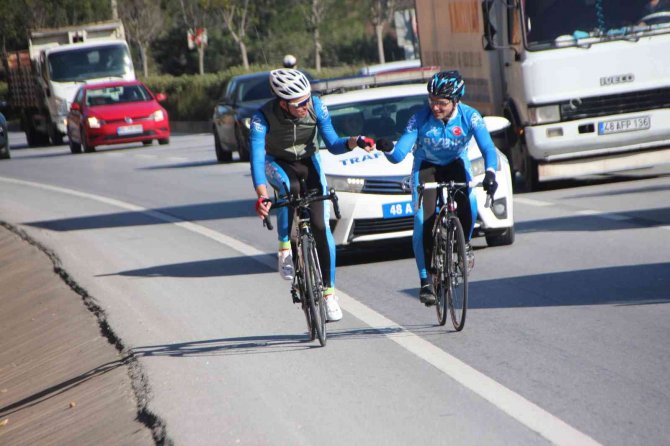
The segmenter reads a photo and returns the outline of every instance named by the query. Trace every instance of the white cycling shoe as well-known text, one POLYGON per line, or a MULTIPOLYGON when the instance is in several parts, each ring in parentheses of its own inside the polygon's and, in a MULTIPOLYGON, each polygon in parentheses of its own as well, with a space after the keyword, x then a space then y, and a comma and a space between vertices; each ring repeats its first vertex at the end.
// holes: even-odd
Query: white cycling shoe
POLYGON ((288 281, 293 280, 294 276, 294 269, 292 257, 292 253, 291 249, 283 249, 278 252, 278 270, 280 275, 283 279, 288 281))
POLYGON ((343 315, 336 296, 333 294, 325 296, 327 319, 328 322, 334 322, 338 321, 342 319, 343 315))

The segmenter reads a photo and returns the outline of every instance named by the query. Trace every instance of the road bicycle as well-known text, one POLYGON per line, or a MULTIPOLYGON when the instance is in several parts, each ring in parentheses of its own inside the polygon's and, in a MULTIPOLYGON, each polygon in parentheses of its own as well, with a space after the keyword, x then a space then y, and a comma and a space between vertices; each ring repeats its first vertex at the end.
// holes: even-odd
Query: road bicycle
MULTIPOLYGON (((438 211, 432 230, 432 239, 433 247, 431 261, 431 268, 433 283, 437 298, 435 306, 439 325, 445 325, 447 318, 447 311, 450 315, 452 323, 456 331, 460 331, 464 328, 467 310, 468 298, 468 261, 466 249, 466 243, 464 231, 456 212, 457 206, 455 195, 459 193, 467 194, 467 187, 478 187, 483 185, 475 182, 465 183, 450 181, 424 183, 418 187, 420 207, 424 190, 437 189, 437 205, 438 211)), ((487 194, 486 207, 490 206, 491 196, 487 194)))
MULTIPOLYGON (((300 303, 306 318, 310 342, 318 338, 320 345, 325 347, 327 340, 326 322, 327 320, 325 299, 323 294, 324 286, 316 246, 311 227, 311 214, 310 205, 315 202, 328 200, 332 202, 334 212, 337 218, 341 218, 337 195, 332 188, 327 195, 322 195, 319 189, 307 191, 303 180, 301 182, 301 192, 299 196, 290 195, 276 199, 274 203, 268 199, 264 201, 272 203, 272 209, 285 207, 294 210, 294 221, 293 228, 296 233, 291 239, 294 267, 294 276, 291 288, 291 292, 294 303, 300 303)), ((270 230, 274 229, 270 220, 267 216, 264 220, 264 224, 270 230)))

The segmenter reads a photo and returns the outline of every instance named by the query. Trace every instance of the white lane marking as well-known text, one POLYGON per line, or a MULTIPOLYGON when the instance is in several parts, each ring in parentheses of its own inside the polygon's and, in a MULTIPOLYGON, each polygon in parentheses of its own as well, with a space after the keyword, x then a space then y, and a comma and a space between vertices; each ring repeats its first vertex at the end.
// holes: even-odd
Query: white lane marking
POLYGON ((543 207, 549 206, 553 206, 555 204, 554 203, 527 198, 521 197, 514 197, 513 199, 514 203, 526 204, 529 205, 543 207))
MULTIPOLYGON (((381 332, 391 332, 386 337, 435 367, 521 423, 556 445, 600 445, 597 441, 566 423, 540 407, 420 337, 407 330, 344 292, 338 290, 338 296, 345 310, 358 319, 381 332)), ((185 221, 167 214, 114 199, 50 185, 0 177, 1 181, 43 189, 89 199, 127 210, 141 213, 212 239, 237 251, 271 268, 275 268, 276 262, 271 256, 251 246, 208 228, 197 224, 185 221)))

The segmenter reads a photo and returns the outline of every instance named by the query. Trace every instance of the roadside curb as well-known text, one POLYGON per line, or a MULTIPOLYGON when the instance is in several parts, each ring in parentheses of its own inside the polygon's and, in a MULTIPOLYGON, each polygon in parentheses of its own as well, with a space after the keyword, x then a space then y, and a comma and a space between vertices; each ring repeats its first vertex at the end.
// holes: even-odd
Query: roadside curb
MULTIPOLYGON (((122 436, 123 441, 144 442, 144 436, 137 428, 136 422, 144 425, 151 433, 146 435, 157 445, 171 445, 172 441, 167 436, 164 422, 147 408, 150 390, 144 373, 136 358, 127 350, 108 324, 105 312, 85 290, 79 286, 62 267, 60 259, 52 251, 33 239, 21 229, 0 220, 0 233, 5 247, 9 233, 21 239, 13 243, 9 261, 4 263, 6 268, 3 274, 10 274, 9 289, 15 291, 3 293, 2 299, 13 320, 33 321, 19 324, 12 332, 12 337, 24 345, 20 358, 11 360, 11 368, 1 367, 11 374, 5 376, 6 396, 14 395, 14 402, 0 404, 0 418, 11 421, 10 430, 5 426, 0 436, 11 443, 14 436, 19 435, 18 440, 28 433, 36 419, 44 418, 39 414, 57 412, 53 422, 39 421, 39 433, 43 435, 53 434, 63 441, 78 441, 79 430, 63 429, 62 423, 84 423, 77 417, 86 416, 88 421, 78 429, 91 435, 90 444, 97 444, 109 435, 122 436), (135 421, 123 420, 124 409, 118 406, 119 392, 124 387, 135 396, 135 421), (88 322, 98 329, 98 341, 92 340, 93 333, 82 331, 81 325, 92 314, 96 322, 88 322), (70 400, 70 410, 77 406, 78 411, 63 412, 53 407, 61 398, 70 400), (25 275, 42 279, 36 283, 43 292, 36 294, 32 288, 35 284, 26 285, 25 275), (48 264, 37 252, 45 254, 51 265, 50 271, 43 267, 48 264), (51 317, 45 319, 44 310, 53 307, 51 317), (112 371, 118 368, 125 377, 112 375, 112 371), (45 348, 52 353, 45 357, 43 353, 45 348), (70 291, 74 291, 81 301, 76 300, 70 291), (56 384, 48 385, 51 378, 56 379, 56 384), (87 370, 90 364, 98 364, 95 368, 87 370), (76 351, 74 358, 69 356, 72 351, 76 351), (50 337, 43 338, 47 330, 50 337), (89 407, 92 412, 84 416, 89 407), (11 378, 16 372, 22 375, 11 378), (111 426, 115 432, 108 432, 111 426)), ((10 348, 4 354, 10 354, 14 349, 10 348)))

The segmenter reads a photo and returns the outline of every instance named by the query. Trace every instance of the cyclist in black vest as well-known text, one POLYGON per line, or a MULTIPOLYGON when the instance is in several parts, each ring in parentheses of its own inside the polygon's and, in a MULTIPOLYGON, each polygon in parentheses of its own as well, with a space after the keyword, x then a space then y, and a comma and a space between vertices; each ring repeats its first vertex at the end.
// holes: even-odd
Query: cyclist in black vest
MULTIPOLYGON (((311 95, 310 82, 302 72, 292 69, 278 69, 270 72, 269 78, 271 87, 276 97, 265 104, 253 115, 250 128, 251 164, 252 179, 257 194, 256 211, 261 219, 268 215, 270 204, 263 201, 268 197, 267 184, 271 185, 281 195, 287 194, 284 185, 289 185, 291 194, 299 194, 299 179, 304 179, 308 189, 320 189, 324 195, 328 192, 318 150, 317 129, 330 153, 343 154, 361 144, 370 152, 375 141, 361 136, 339 137, 333 127, 326 107, 319 98, 311 95)), ((342 319, 342 313, 334 293, 335 279, 335 245, 329 225, 329 207, 322 202, 314 202, 312 206, 312 227, 323 277, 328 321, 336 321, 342 319)), ((294 273, 289 235, 293 219, 286 207, 278 210, 277 225, 279 242, 278 267, 281 277, 292 281, 294 273)))

